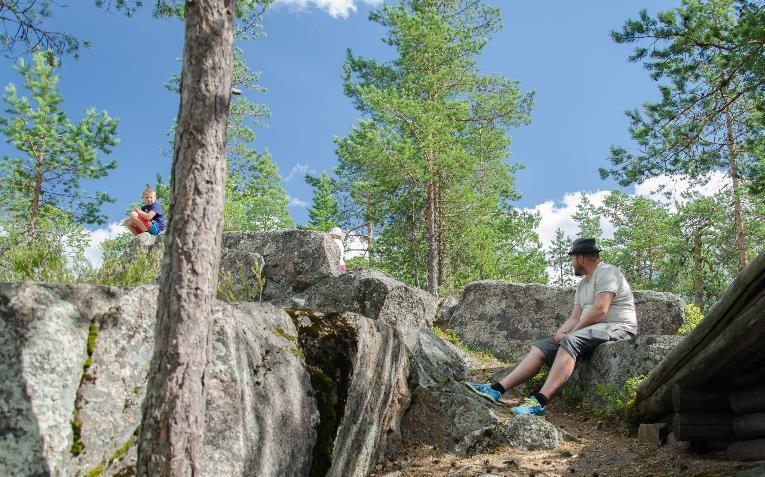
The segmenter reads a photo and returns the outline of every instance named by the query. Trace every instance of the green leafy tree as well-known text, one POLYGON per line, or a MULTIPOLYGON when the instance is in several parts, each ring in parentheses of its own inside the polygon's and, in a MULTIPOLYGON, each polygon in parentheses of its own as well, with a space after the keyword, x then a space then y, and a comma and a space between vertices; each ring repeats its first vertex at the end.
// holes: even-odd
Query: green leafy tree
POLYGON ((570 273, 571 267, 571 259, 568 254, 572 241, 570 237, 566 236, 562 229, 557 228, 555 232, 555 236, 553 240, 550 244, 549 250, 547 256, 547 265, 554 270, 551 283, 560 286, 571 286, 575 283, 570 273))
POLYGON ((342 216, 339 202, 335 193, 337 185, 329 176, 325 170, 320 176, 305 175, 305 180, 314 190, 312 204, 308 210, 309 219, 307 223, 307 228, 327 232, 333 227, 341 225, 344 221, 342 216))
POLYGON ((573 220, 579 225, 579 237, 594 238, 599 241, 602 237, 603 232, 600 221, 601 217, 601 213, 584 192, 580 192, 580 201, 577 205, 576 211, 572 216, 573 220))
MULTIPOLYGON (((500 12, 481 2, 459 0, 441 1, 407 0, 398 5, 386 5, 371 14, 370 19, 388 29, 384 41, 395 49, 396 57, 387 63, 356 57, 350 51, 344 67, 345 91, 366 118, 346 137, 338 140, 339 172, 360 181, 358 189, 351 192, 353 197, 374 197, 374 212, 381 219, 380 243, 375 247, 399 274, 402 270, 417 284, 423 267, 429 293, 437 296, 439 286, 448 282, 456 264, 461 267, 467 262, 453 259, 466 243, 473 243, 486 256, 490 244, 488 228, 496 226, 495 216, 505 210, 505 202, 516 197, 512 167, 506 163, 509 147, 508 127, 528 123, 533 96, 521 94, 517 84, 502 77, 481 75, 478 71, 476 59, 500 24, 500 12), (477 240, 450 240, 469 235, 477 240)), ((475 262, 472 266, 476 277, 484 264, 475 262)), ((365 206, 361 209, 371 218, 370 208, 365 206)))
POLYGON ((627 20, 621 32, 611 33, 617 43, 640 43, 629 60, 643 62, 659 86, 661 100, 656 103, 645 103, 642 113, 636 109, 627 113, 631 123, 630 132, 640 148, 638 153, 632 153, 621 147, 612 148, 611 161, 614 168, 600 171, 603 177, 614 176, 624 186, 661 174, 684 174, 700 182, 704 182, 712 171, 723 170, 730 176, 733 194, 730 206, 733 212, 740 269, 748 262, 748 249, 741 197, 742 174, 754 160, 756 144, 760 142, 765 125, 762 121, 764 81, 762 75, 752 76, 762 70, 763 24, 763 2, 724 0, 684 0, 680 7, 657 14, 655 18, 642 11, 639 18, 627 20))
POLYGON ((614 237, 603 242, 605 260, 619 267, 632 287, 638 289, 656 289, 661 281, 661 274, 665 269, 665 264, 669 256, 669 245, 673 237, 669 211, 662 203, 640 196, 630 196, 618 191, 613 191, 605 198, 601 211, 614 228, 614 237))
POLYGON ((5 88, 5 115, 0 116, 0 131, 18 152, 19 156, 5 156, 0 159, 0 193, 3 208, 12 219, 23 222, 33 235, 36 223, 45 210, 69 210, 77 222, 102 223, 107 219, 100 211, 102 203, 114 201, 106 193, 84 191, 80 184, 82 180, 102 178, 116 167, 116 162, 102 160, 98 152, 109 154, 118 141, 116 134, 118 120, 110 118, 106 112, 98 113, 93 109, 87 109, 84 118, 77 123, 71 123, 61 108, 63 98, 57 88, 59 78, 54 74, 56 63, 50 64, 50 56, 44 52, 33 53, 31 64, 20 58, 17 69, 24 80, 24 86, 30 96, 19 96, 16 86, 12 83, 5 88))

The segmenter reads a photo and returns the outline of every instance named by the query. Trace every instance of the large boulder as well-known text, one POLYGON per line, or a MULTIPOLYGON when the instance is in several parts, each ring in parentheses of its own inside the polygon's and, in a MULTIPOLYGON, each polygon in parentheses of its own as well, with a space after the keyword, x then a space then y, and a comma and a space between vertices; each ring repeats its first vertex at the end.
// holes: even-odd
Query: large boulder
POLYGON ((474 454, 481 449, 486 439, 492 435, 495 425, 499 423, 498 408, 466 388, 465 384, 453 382, 448 384, 416 389, 412 391, 412 402, 403 419, 403 437, 410 442, 429 445, 444 452, 451 452, 464 456, 474 454))
MULTIPOLYGON (((523 357, 535 341, 553 334, 560 325, 570 316, 574 298, 574 289, 570 288, 532 284, 517 284, 499 281, 478 281, 466 286, 458 303, 451 313, 443 316, 443 326, 454 330, 466 345, 480 349, 487 349, 501 359, 516 361, 523 357)), ((636 311, 640 333, 673 334, 682 324, 685 313, 684 302, 675 295, 657 292, 635 291, 636 311)))
POLYGON ((406 349, 395 327, 353 313, 321 314, 295 310, 293 314, 298 324, 299 342, 309 366, 321 416, 318 430, 318 443, 313 452, 312 475, 345 476, 366 476, 371 472, 389 436, 400 436, 400 423, 410 399, 406 381, 409 370, 406 349))
POLYGON ((103 287, 48 287, 31 284, 0 283, 0 405, 0 475, 74 475, 72 452, 73 438, 73 417, 76 397, 83 375, 83 367, 86 362, 88 334, 92 320, 97 316, 108 311, 121 293, 118 289, 103 287))
POLYGON ((410 351, 411 372, 409 379, 410 387, 427 387, 439 384, 446 384, 450 382, 464 380, 468 370, 466 360, 451 346, 429 329, 424 328, 420 331, 416 344, 410 351))
POLYGON ((535 416, 521 416, 507 415, 502 405, 492 404, 471 391, 461 382, 414 389, 411 406, 403 418, 403 435, 410 442, 429 445, 443 452, 454 453, 461 456, 468 456, 491 451, 503 446, 510 446, 518 449, 529 450, 553 449, 559 446, 563 434, 552 424, 535 416))
POLYGON ((647 376, 684 337, 679 335, 639 335, 634 339, 604 343, 595 348, 592 353, 581 358, 574 373, 566 385, 570 394, 581 399, 592 408, 612 407, 616 398, 628 397, 623 390, 628 380, 647 376))
MULTIPOLYGON (((409 399, 406 378, 408 371, 406 351, 396 328, 356 315, 345 314, 338 317, 313 317, 308 325, 267 303, 218 303, 214 313, 206 381, 208 394, 202 475, 309 475, 314 467, 330 471, 328 475, 367 475, 389 435, 399 433, 399 422, 409 399)), ((135 466, 137 435, 150 360, 153 353, 156 286, 147 286, 129 290, 105 287, 22 284, 0 284, 0 379, 0 394, 4 396, 0 410, 0 475, 85 475, 94 471, 106 475, 132 475, 135 466)))
MULTIPOLYGON (((340 274, 339 263, 339 250, 327 233, 301 230, 286 230, 284 231, 252 232, 229 232, 223 234, 222 242, 223 252, 228 253, 235 250, 259 255, 264 261, 262 273, 265 282, 262 292, 262 299, 280 304, 287 302, 291 297, 328 278, 334 277, 340 274)), ((233 267, 229 267, 236 278, 238 272, 233 267)), ((245 270, 246 274, 252 270, 245 270)), ((227 260, 224 255, 223 262, 227 260)))
POLYGON ((292 300, 291 305, 298 307, 303 307, 327 313, 350 311, 398 327, 408 347, 413 348, 417 343, 420 330, 433 324, 436 311, 436 300, 425 291, 405 284, 380 271, 367 269, 329 278, 317 284, 292 300))

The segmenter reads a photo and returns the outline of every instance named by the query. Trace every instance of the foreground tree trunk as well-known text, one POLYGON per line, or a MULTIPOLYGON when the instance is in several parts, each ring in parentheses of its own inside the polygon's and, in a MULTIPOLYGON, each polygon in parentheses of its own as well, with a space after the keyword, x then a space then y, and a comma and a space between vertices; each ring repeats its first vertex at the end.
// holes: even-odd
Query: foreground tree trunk
POLYGON ((171 179, 170 217, 162 266, 154 355, 152 360, 141 428, 137 468, 137 475, 185 476, 199 475, 205 418, 205 401, 204 374, 207 358, 208 334, 215 298, 222 236, 225 177, 225 149, 231 82, 234 6, 234 0, 196 0, 185 3, 185 40, 181 86, 181 102, 176 132, 171 179))

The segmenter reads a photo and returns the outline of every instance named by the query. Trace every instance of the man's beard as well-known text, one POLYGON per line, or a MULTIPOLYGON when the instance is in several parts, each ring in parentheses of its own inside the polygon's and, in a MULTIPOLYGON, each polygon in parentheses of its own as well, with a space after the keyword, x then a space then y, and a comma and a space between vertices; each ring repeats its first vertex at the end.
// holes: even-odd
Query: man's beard
POLYGON ((576 277, 580 277, 585 275, 585 274, 582 270, 578 268, 574 268, 574 274, 576 277))

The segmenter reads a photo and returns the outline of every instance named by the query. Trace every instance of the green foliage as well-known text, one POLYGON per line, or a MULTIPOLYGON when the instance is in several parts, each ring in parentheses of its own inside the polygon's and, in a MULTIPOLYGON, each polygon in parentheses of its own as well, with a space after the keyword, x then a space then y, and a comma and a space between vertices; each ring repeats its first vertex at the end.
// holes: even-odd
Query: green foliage
POLYGON ((593 204, 585 193, 581 191, 580 196, 580 201, 577 205, 576 211, 572 216, 573 220, 579 225, 579 237, 586 238, 595 238, 598 242, 602 237, 602 228, 600 223, 601 215, 599 209, 593 204))
POLYGON ((343 219, 338 199, 335 192, 338 188, 337 181, 330 178, 325 170, 319 177, 310 175, 305 175, 305 180, 313 189, 313 195, 312 204, 308 210, 308 220, 306 228, 321 231, 328 232, 330 229, 343 223, 343 219))
POLYGON ((29 281, 65 283, 87 282, 93 274, 92 268, 84 253, 89 241, 87 233, 68 213, 46 206, 41 218, 37 223, 35 231, 30 233, 27 228, 7 216, 0 222, 2 232, 0 236, 0 281, 29 281))
POLYGON ((68 210, 79 223, 103 223, 106 218, 100 211, 101 205, 114 200, 105 193, 82 190, 81 181, 100 178, 116 167, 116 161, 101 161, 98 152, 109 154, 118 141, 116 134, 117 120, 110 118, 106 112, 97 113, 93 108, 87 110, 83 119, 76 124, 71 123, 62 109, 63 98, 57 88, 58 78, 55 74, 56 64, 46 52, 38 51, 33 54, 31 64, 20 59, 16 69, 22 77, 30 96, 19 96, 16 86, 11 82, 5 89, 5 115, 0 117, 0 131, 19 152, 18 156, 3 156, 0 163, 0 207, 14 221, 25 224, 32 233, 36 223, 46 211, 68 210))
POLYGON ((518 198, 513 175, 519 166, 508 163, 510 138, 506 134, 508 127, 528 124, 534 95, 521 93, 517 83, 498 76, 481 75, 476 60, 501 22, 499 11, 481 2, 425 2, 409 0, 396 5, 386 5, 371 14, 369 18, 387 29, 384 41, 395 49, 395 59, 384 63, 358 57, 349 51, 344 68, 344 89, 364 117, 348 136, 336 139, 339 165, 335 172, 346 189, 342 196, 356 207, 340 205, 342 210, 355 211, 348 221, 373 225, 378 233, 371 254, 380 260, 381 268, 416 286, 426 282, 431 293, 455 289, 467 282, 482 278, 506 278, 515 280, 546 281, 544 256, 539 252, 538 237, 526 226, 536 218, 513 210, 508 203, 518 198))
POLYGON ((555 237, 551 243, 547 255, 547 265, 553 269, 554 271, 551 283, 560 286, 573 286, 575 282, 571 273, 571 257, 567 254, 571 247, 572 242, 571 238, 565 235, 562 229, 556 228, 555 237))
POLYGON ((604 384, 596 384, 595 396, 600 405, 592 411, 598 416, 603 418, 616 419, 620 420, 632 426, 637 426, 637 417, 635 413, 636 393, 637 388, 646 376, 640 375, 627 379, 621 388, 617 388, 613 383, 604 384))
POLYGON ((523 392, 528 395, 529 395, 540 390, 546 381, 549 374, 549 370, 544 366, 537 374, 525 383, 523 385, 523 392))
POLYGON ((601 169, 601 176, 613 176, 623 185, 637 183, 662 174, 684 174, 697 183, 706 183, 713 171, 723 171, 730 177, 733 197, 727 208, 733 212, 730 217, 737 230, 738 270, 747 264, 749 249, 740 201, 741 187, 749 182, 755 192, 759 178, 758 158, 762 154, 765 129, 765 87, 761 81, 764 66, 762 50, 765 45, 765 11, 762 2, 723 0, 684 0, 679 7, 650 16, 643 10, 638 19, 628 19, 621 32, 612 32, 613 39, 620 43, 638 43, 630 61, 641 61, 657 83, 662 100, 656 103, 645 103, 642 110, 629 111, 630 133, 638 145, 638 152, 634 153, 622 147, 613 147, 611 153, 612 169, 601 169))
POLYGON ((262 301, 262 295, 265 285, 265 278, 263 274, 262 266, 261 262, 255 261, 252 265, 248 274, 244 268, 240 268, 236 277, 231 272, 224 270, 220 270, 217 289, 217 299, 228 302, 247 302, 255 300, 262 301))
POLYGON ((684 320, 682 326, 677 330, 677 334, 681 335, 685 335, 689 333, 703 320, 704 316, 701 310, 695 305, 689 302, 686 306, 686 312, 684 320))
POLYGON ((131 243, 134 239, 133 235, 129 232, 104 241, 101 246, 103 251, 103 264, 94 277, 94 283, 98 284, 125 287, 133 287, 145 284, 155 284, 160 270, 162 256, 164 252, 164 243, 151 247, 135 247, 128 253, 131 243))
POLYGON ((54 61, 54 57, 66 54, 74 54, 76 59, 81 47, 89 47, 90 43, 63 31, 53 31, 45 22, 52 17, 52 6, 58 3, 54 0, 5 0, 0 2, 0 55, 8 57, 14 57, 18 54, 27 54, 38 50, 49 51, 50 61, 54 61))

